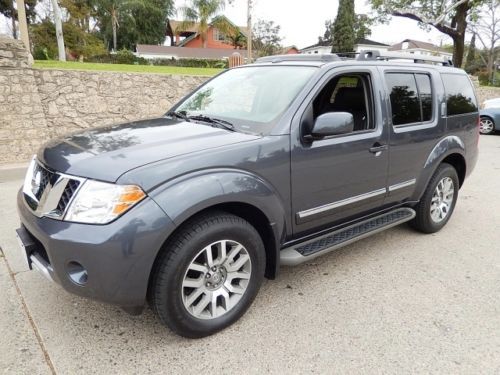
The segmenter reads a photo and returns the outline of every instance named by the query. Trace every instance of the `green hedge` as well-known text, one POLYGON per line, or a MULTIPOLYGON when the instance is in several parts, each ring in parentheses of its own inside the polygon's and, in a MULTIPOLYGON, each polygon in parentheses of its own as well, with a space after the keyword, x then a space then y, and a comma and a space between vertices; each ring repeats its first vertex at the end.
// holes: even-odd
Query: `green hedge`
POLYGON ((228 60, 208 59, 183 59, 167 58, 147 59, 135 56, 134 53, 128 50, 121 50, 114 54, 109 53, 90 57, 85 59, 85 62, 118 64, 143 65, 166 66, 186 67, 205 68, 214 68, 223 69, 228 68, 228 60))

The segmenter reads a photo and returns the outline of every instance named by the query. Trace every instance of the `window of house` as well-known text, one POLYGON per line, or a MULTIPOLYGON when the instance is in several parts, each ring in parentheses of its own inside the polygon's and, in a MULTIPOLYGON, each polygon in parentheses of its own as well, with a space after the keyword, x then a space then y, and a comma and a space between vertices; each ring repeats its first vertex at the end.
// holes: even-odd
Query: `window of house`
POLYGON ((353 114, 354 124, 353 131, 362 131, 374 128, 373 113, 373 98, 369 73, 354 73, 346 75, 340 75, 331 79, 320 92, 313 102, 313 117, 315 119, 322 114, 330 112, 347 112, 353 114))
POLYGON ((224 42, 226 41, 226 37, 225 34, 218 30, 219 29, 214 28, 213 31, 213 39, 217 41, 224 42))
POLYGON ((445 88, 447 103, 447 115, 449 116, 477 112, 478 108, 476 98, 470 81, 467 76, 456 74, 441 74, 445 88))
POLYGON ((430 76, 426 74, 402 73, 387 73, 386 78, 387 86, 390 92, 390 99, 392 114, 392 122, 394 126, 427 122, 431 120, 433 112, 432 97, 432 88, 430 76))

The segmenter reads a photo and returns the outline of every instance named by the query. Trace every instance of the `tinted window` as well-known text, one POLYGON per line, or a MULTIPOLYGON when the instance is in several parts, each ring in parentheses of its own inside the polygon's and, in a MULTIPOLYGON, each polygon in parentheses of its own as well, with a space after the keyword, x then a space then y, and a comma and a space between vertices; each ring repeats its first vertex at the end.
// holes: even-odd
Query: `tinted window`
POLYGON ((406 73, 388 73, 386 77, 387 84, 390 91, 390 97, 392 112, 392 121, 393 125, 399 125, 420 122, 421 120, 420 103, 418 96, 418 92, 414 75, 406 73))
POLYGON ((461 114, 475 112, 478 110, 476 100, 472 86, 467 76, 456 74, 442 74, 442 77, 445 89, 447 100, 447 114, 448 116, 461 114))
POLYGON ((422 108, 422 121, 426 122, 432 120, 432 97, 431 84, 430 77, 425 74, 415 74, 416 79, 420 97, 422 108))

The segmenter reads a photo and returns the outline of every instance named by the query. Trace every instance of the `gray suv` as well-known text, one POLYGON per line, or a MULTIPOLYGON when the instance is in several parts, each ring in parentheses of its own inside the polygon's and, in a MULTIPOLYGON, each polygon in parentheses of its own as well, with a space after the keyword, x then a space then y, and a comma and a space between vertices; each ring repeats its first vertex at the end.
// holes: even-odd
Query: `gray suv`
POLYGON ((264 278, 276 278, 280 265, 297 265, 377 232, 405 222, 424 233, 438 232, 452 216, 459 189, 477 161, 479 117, 474 89, 466 73, 435 57, 412 55, 381 55, 374 51, 365 51, 353 60, 332 55, 266 57, 250 65, 227 70, 189 94, 162 117, 94 129, 49 142, 33 158, 17 203, 22 226, 16 231, 28 264, 71 293, 115 304, 134 315, 141 312, 147 301, 163 323, 180 335, 195 338, 210 335, 232 324, 245 313, 254 299, 264 278))

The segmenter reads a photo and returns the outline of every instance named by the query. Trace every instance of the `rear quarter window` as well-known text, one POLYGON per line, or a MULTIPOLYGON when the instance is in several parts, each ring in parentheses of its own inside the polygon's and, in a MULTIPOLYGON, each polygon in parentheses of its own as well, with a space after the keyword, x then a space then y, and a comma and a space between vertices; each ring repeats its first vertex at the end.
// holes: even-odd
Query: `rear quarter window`
POLYGON ((454 74, 441 74, 446 94, 447 110, 447 115, 450 116, 478 112, 478 108, 476 99, 472 85, 469 79, 466 75, 454 74))

